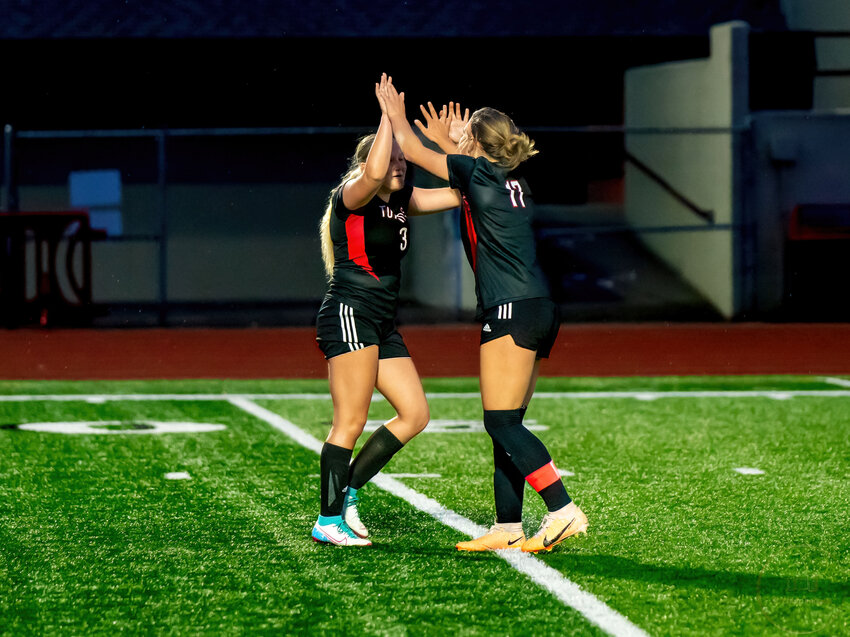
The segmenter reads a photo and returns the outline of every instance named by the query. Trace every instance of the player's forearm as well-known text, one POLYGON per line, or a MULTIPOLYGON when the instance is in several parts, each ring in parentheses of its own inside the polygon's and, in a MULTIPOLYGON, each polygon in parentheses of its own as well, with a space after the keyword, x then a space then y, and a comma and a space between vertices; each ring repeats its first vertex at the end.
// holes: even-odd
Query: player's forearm
POLYGON ((393 130, 388 117, 383 114, 378 128, 375 139, 368 155, 364 171, 365 177, 370 181, 377 183, 383 182, 388 170, 392 151, 392 144, 393 130))
POLYGON ((403 115, 394 114, 389 116, 392 126, 392 130, 396 141, 407 159, 413 163, 417 163, 416 159, 425 148, 420 139, 417 137, 409 123, 403 115))
POLYGON ((445 137, 440 136, 435 140, 437 144, 442 151, 447 154, 458 154, 457 146, 449 137, 445 137))
POLYGON ((441 179, 448 180, 448 173, 446 155, 437 152, 425 146, 415 133, 405 118, 402 116, 390 115, 393 126, 393 133, 398 144, 408 161, 420 167, 441 179))

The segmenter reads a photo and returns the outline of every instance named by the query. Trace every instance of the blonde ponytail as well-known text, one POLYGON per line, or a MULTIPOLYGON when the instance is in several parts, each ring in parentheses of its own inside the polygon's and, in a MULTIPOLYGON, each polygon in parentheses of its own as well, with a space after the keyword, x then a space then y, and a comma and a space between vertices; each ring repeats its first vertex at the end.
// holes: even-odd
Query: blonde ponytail
POLYGON ((474 139, 480 143, 483 150, 501 166, 509 170, 513 170, 523 162, 538 153, 533 140, 524 133, 520 131, 509 116, 493 108, 485 107, 476 111, 470 119, 470 130, 474 139))
POLYGON ((334 262, 334 252, 330 229, 330 219, 332 212, 332 203, 333 193, 326 206, 325 211, 320 221, 319 230, 321 249, 321 254, 326 275, 329 280, 333 274, 334 262))
POLYGON ((329 280, 332 276, 335 262, 333 243, 330 230, 330 222, 333 211, 333 203, 338 192, 344 185, 348 181, 359 175, 370 151, 376 135, 372 133, 360 139, 354 154, 350 159, 348 169, 341 179, 338 185, 332 189, 328 198, 324 213, 319 224, 319 231, 321 254, 326 275, 329 280))

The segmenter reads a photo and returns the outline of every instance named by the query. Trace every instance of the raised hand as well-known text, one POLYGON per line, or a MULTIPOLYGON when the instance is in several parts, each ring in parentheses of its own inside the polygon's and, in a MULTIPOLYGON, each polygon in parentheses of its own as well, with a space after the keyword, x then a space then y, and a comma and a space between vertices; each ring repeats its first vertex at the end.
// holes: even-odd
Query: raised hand
POLYGON ((424 124, 419 120, 414 120, 414 124, 419 128, 426 138, 438 144, 449 138, 448 111, 447 107, 444 105, 438 114, 431 102, 428 102, 427 110, 423 104, 419 106, 426 124, 424 124))
POLYGON ((470 116, 468 107, 461 117, 461 108, 459 103, 449 102, 448 113, 448 133, 451 140, 456 144, 460 141, 470 116))
POLYGON ((383 73, 380 82, 377 86, 376 90, 383 112, 392 118, 394 117, 404 119, 405 117, 404 92, 399 93, 392 82, 392 77, 383 73))
MULTIPOLYGON (((447 159, 444 155, 426 147, 415 133, 406 118, 403 92, 398 92, 392 81, 392 77, 383 77, 377 89, 379 100, 383 100, 385 109, 384 113, 391 124, 393 136, 404 154, 406 159, 436 176, 445 180, 449 179, 447 159)), ((443 142, 453 150, 455 146, 446 134, 443 142)), ((435 111, 433 119, 439 120, 440 116, 435 111)), ((451 152, 444 148, 443 152, 451 152)), ((446 111, 445 118, 449 117, 446 111)), ((427 117, 431 117, 430 111, 427 117)))
POLYGON ((387 74, 382 74, 380 82, 376 82, 375 87, 375 92, 382 114, 386 114, 386 103, 384 95, 386 90, 384 88, 387 81, 387 74))

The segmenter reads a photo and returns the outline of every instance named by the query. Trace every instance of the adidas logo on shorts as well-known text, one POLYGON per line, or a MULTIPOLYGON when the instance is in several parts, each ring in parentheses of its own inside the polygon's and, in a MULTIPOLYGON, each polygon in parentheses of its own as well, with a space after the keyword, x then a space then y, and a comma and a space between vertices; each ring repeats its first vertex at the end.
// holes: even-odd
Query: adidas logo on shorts
POLYGON ((487 332, 489 332, 488 333, 492 331, 489 325, 490 324, 485 324, 483 328, 482 327, 482 331, 487 332))

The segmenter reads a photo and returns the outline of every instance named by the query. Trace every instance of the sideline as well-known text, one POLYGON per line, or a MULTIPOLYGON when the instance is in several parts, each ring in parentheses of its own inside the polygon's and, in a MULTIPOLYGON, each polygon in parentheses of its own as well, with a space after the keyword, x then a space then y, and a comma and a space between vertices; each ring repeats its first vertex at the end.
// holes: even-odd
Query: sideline
MULTIPOLYGON (((516 551, 498 551, 494 553, 549 592, 564 604, 576 610, 590 622, 614 637, 649 637, 647 633, 598 599, 534 556, 516 551)), ((379 473, 370 482, 376 486, 406 501, 417 509, 430 515, 439 522, 471 537, 477 537, 488 530, 444 507, 438 502, 408 487, 396 479, 379 473)), ((302 446, 317 453, 321 452, 322 442, 281 416, 243 397, 228 397, 228 402, 240 409, 247 412, 285 434, 302 446)))
MULTIPOLYGON (((797 397, 850 398, 850 388, 831 390, 735 390, 654 391, 534 392, 534 398, 563 399, 581 400, 586 399, 632 399, 642 401, 650 401, 668 398, 765 398, 776 400, 786 400, 797 397)), ((158 394, 54 394, 0 395, 0 402, 57 402, 80 401, 96 404, 114 401, 227 401, 235 398, 249 400, 331 400, 330 393, 212 393, 158 394)), ((425 395, 429 399, 480 399, 480 392, 429 392, 425 395)), ((377 391, 372 398, 372 402, 386 401, 377 391)))

